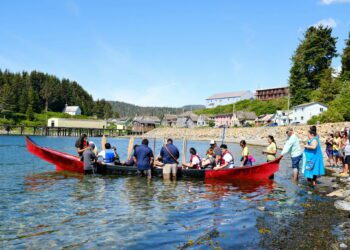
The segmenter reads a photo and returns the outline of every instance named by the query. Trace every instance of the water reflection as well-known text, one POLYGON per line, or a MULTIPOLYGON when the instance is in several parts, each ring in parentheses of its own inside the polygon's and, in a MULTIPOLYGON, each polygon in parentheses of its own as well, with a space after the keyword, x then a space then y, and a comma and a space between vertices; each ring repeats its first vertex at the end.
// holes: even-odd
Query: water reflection
MULTIPOLYGON (((220 247, 224 249, 237 248, 255 248, 259 246, 260 233, 257 227, 257 219, 265 215, 258 208, 262 206, 266 208, 268 215, 275 219, 283 220, 288 212, 292 212, 302 200, 298 194, 299 188, 290 182, 291 169, 282 164, 281 171, 277 173, 274 181, 245 182, 229 181, 184 179, 173 182, 155 178, 150 181, 145 178, 134 176, 117 177, 113 176, 86 176, 60 172, 52 172, 53 166, 42 161, 26 152, 22 138, 12 137, 0 142, 11 147, 0 147, 0 152, 4 157, 0 165, 7 170, 0 172, 0 241, 0 248, 39 248, 44 246, 48 248, 101 248, 116 249, 125 248, 140 249, 209 248, 220 247), (20 152, 23 157, 19 163, 13 161, 20 152), (9 168, 8 163, 14 164, 9 168)), ((40 138, 35 139, 41 144, 68 152, 75 149, 66 145, 74 145, 74 138, 40 138)), ((201 152, 207 148, 207 143, 189 142, 201 152)), ((127 140, 121 139, 118 143, 127 145, 127 140)), ((252 151, 259 152, 259 148, 251 147, 252 151)))

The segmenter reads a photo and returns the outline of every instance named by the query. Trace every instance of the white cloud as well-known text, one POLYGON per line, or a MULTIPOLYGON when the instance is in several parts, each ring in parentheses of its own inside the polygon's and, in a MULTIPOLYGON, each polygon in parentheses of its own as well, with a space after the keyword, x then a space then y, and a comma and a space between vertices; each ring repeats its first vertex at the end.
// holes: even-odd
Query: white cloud
POLYGON ((350 0, 321 0, 321 4, 327 5, 339 3, 350 3, 350 0))
POLYGON ((332 28, 335 28, 337 26, 337 22, 332 18, 326 18, 328 19, 324 19, 319 21, 312 26, 318 27, 316 26, 322 26, 320 25, 332 28))

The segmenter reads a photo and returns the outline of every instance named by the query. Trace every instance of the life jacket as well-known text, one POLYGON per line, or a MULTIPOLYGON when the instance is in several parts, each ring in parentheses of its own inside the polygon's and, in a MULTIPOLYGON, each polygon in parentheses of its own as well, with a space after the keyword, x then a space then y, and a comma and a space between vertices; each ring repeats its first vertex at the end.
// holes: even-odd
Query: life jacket
POLYGON ((232 155, 227 149, 223 154, 221 158, 220 164, 221 166, 225 164, 226 163, 224 157, 226 154, 227 154, 231 155, 232 159, 230 162, 228 162, 227 168, 232 168, 234 164, 234 160, 232 155))
POLYGON ((105 158, 103 159, 104 163, 114 163, 115 159, 115 155, 114 150, 110 149, 106 149, 105 152, 105 158))
POLYGON ((197 158, 198 156, 199 162, 200 163, 192 166, 197 169, 201 169, 202 168, 201 164, 202 165, 200 157, 196 154, 197 155, 191 155, 190 160, 191 164, 193 160, 196 156, 197 158))

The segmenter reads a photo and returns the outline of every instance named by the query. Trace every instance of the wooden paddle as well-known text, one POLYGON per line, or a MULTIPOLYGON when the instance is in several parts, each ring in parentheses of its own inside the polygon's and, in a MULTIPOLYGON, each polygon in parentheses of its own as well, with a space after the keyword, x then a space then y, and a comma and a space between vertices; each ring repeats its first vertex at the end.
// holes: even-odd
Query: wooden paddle
POLYGON ((156 138, 154 138, 153 147, 153 153, 155 156, 156 142, 156 138))
POLYGON ((187 145, 187 141, 185 137, 183 139, 182 154, 182 162, 183 164, 186 163, 186 159, 187 145))
POLYGON ((103 135, 101 141, 101 149, 104 150, 105 150, 105 145, 107 141, 106 137, 107 136, 103 135))
POLYGON ((128 152, 127 150, 128 154, 127 159, 130 160, 132 156, 133 147, 134 143, 134 137, 130 137, 128 148, 128 152))

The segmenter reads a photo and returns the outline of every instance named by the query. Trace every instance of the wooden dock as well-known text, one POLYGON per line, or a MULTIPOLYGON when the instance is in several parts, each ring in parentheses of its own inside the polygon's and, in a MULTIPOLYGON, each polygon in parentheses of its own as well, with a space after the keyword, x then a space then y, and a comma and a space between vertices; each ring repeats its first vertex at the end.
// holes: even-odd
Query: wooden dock
POLYGON ((3 132, 0 134, 9 135, 28 135, 51 136, 59 136, 78 137, 84 133, 91 137, 101 137, 102 135, 106 135, 110 137, 116 137, 124 135, 132 135, 131 130, 106 129, 88 128, 76 128, 58 127, 36 126, 29 126, 7 125, 3 125, 3 132))

